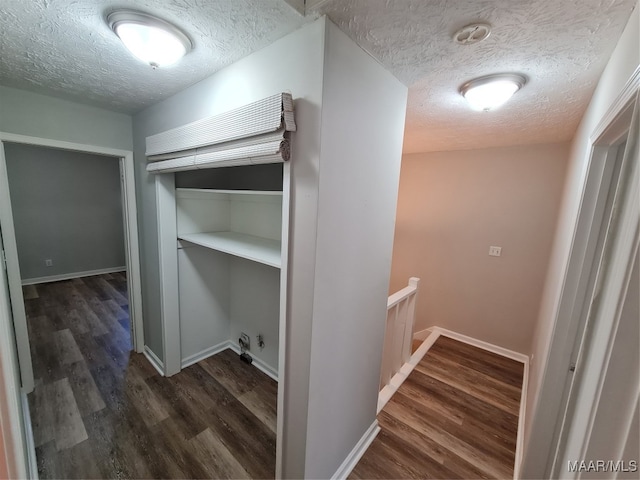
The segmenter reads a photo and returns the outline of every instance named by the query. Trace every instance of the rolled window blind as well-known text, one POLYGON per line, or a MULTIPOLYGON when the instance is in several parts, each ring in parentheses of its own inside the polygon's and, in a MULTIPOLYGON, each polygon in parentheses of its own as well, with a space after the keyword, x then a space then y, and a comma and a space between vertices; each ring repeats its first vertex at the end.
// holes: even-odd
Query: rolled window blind
POLYGON ((288 132, 297 130, 294 119, 292 96, 287 93, 281 93, 219 115, 207 118, 151 136, 146 138, 146 152, 148 160, 147 171, 154 173, 159 173, 227 166, 282 162, 290 160, 290 149, 288 132))

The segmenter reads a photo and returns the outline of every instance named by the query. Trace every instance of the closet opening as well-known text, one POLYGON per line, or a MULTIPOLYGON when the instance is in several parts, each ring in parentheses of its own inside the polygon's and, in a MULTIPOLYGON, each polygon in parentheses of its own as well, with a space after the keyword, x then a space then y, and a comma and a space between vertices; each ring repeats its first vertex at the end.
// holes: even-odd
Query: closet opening
POLYGON ((147 169, 155 178, 160 288, 160 321, 163 338, 162 351, 148 352, 147 356, 161 373, 173 380, 196 374, 208 397, 224 404, 226 408, 211 411, 204 424, 210 432, 243 467, 252 478, 281 477, 284 396, 285 358, 290 178, 290 132, 296 131, 291 93, 279 93, 225 113, 206 118, 146 137, 147 169))
POLYGON ((226 406, 206 419, 212 439, 221 442, 251 476, 272 478, 276 475, 277 435, 281 421, 277 413, 280 387, 284 313, 283 309, 286 286, 286 255, 283 246, 288 237, 288 163, 204 169, 157 175, 159 229, 161 241, 160 263, 163 276, 164 373, 173 379, 196 374, 201 380, 201 389, 215 401, 226 406), (226 428, 219 428, 220 415, 224 415, 226 428))
POLYGON ((283 164, 267 164, 181 172, 175 174, 175 195, 176 213, 181 369, 220 351, 230 349, 239 354, 239 358, 261 370, 276 381, 278 377, 278 368, 283 200, 283 164))

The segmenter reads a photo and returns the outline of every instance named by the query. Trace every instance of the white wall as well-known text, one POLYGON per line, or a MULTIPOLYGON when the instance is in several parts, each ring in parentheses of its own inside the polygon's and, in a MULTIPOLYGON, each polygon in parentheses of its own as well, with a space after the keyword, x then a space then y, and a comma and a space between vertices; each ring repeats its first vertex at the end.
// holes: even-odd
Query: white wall
POLYGON ((181 359, 185 362, 212 347, 228 341, 230 337, 229 319, 230 315, 230 294, 229 255, 196 246, 191 246, 187 244, 186 248, 178 249, 178 275, 180 280, 179 297, 180 318, 189 320, 180 323, 181 359))
POLYGON ((353 42, 332 23, 328 22, 323 90, 317 243, 315 267, 307 448, 305 476, 309 478, 330 478, 351 450, 375 420, 386 313, 386 308, 407 93, 407 89, 353 42))
POLYGON ((134 116, 134 146, 141 197, 145 292, 145 341, 159 357, 162 353, 162 331, 160 321, 157 228, 154 180, 145 170, 145 137, 284 91, 293 93, 298 131, 292 136, 290 245, 289 249, 285 370, 279 365, 281 379, 285 382, 284 395, 283 473, 284 477, 331 477, 375 419, 382 345, 406 97, 406 89, 323 17, 180 93, 134 116))
POLYGON ((70 275, 90 271, 125 267, 125 247, 119 160, 115 158, 49 148, 7 143, 5 147, 5 152, 21 274, 23 281, 62 275, 70 275), (48 268, 45 264, 45 259, 51 259, 54 264, 48 268))
POLYGON ((143 262, 145 326, 145 342, 158 356, 162 357, 162 328, 160 322, 157 229, 154 177, 146 173, 145 138, 149 135, 226 111, 283 91, 291 92, 295 100, 296 122, 299 130, 292 137, 292 174, 290 255, 289 262, 288 325, 287 371, 283 374, 288 387, 285 392, 285 413, 288 420, 283 437, 284 475, 299 478, 304 476, 307 429, 309 364, 315 259, 320 134, 325 28, 323 19, 291 34, 166 100, 150 107, 134 116, 134 149, 137 166, 137 180, 141 198, 139 202, 143 251, 143 262))
POLYGON ((550 144, 443 152, 434 152, 404 155, 402 161, 391 282, 391 293, 405 287, 409 277, 421 277, 417 306, 415 332, 437 325, 523 354, 530 354, 532 338, 535 327, 557 219, 569 152, 569 144, 550 144), (502 257, 490 257, 488 251, 491 245, 502 247, 502 257))
POLYGON ((530 366, 530 375, 526 409, 527 413, 525 429, 525 454, 522 473, 525 478, 540 478, 544 476, 551 442, 558 414, 558 408, 565 378, 565 371, 557 372, 557 360, 562 348, 567 349, 567 345, 572 345, 573 339, 566 338, 568 318, 561 315, 560 304, 562 297, 576 291, 578 278, 566 277, 572 250, 583 243, 585 239, 574 236, 589 163, 590 136, 628 80, 640 65, 640 13, 637 5, 604 71, 574 138, 558 227, 533 344, 534 357, 530 366), (552 341, 561 347, 550 350, 552 341))
POLYGON ((279 348, 280 288, 280 269, 240 258, 233 258, 230 264, 231 295, 230 302, 230 340, 237 345, 241 333, 246 333, 250 338, 250 352, 251 356, 269 368, 272 373, 278 373, 279 348), (258 346, 258 335, 262 335, 264 343, 263 349, 258 346))
POLYGON ((128 115, 52 97, 12 88, 0 86, 0 131, 17 134, 117 149, 132 150, 132 118, 128 115))

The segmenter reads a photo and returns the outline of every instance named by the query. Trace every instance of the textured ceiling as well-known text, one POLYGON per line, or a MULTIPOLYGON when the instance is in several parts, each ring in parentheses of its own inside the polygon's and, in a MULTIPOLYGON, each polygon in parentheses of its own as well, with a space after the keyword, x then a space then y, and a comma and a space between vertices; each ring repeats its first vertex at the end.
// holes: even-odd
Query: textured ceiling
POLYGON ((307 0, 307 17, 302 16, 286 2, 301 8, 302 0, 0 0, 0 84, 41 92, 132 114, 210 75, 221 68, 273 42, 321 14, 326 15, 410 88, 405 141, 405 152, 465 149, 505 145, 565 141, 571 138, 607 60, 637 0, 307 0), (103 20, 112 9, 125 7, 142 10, 175 23, 191 36, 196 49, 175 66, 155 71, 132 58, 103 20), (474 77, 505 71, 524 73, 530 81, 505 107, 489 113, 471 111, 457 92, 459 85, 474 77), (493 24, 492 36, 480 44, 460 46, 450 39, 458 28, 476 20, 493 24))
POLYGON ((0 0, 0 84, 51 94, 127 113, 134 113, 203 79, 225 66, 269 44, 302 25, 306 20, 282 0, 5 0, 0 0), (178 26, 190 36, 196 48, 178 64, 155 70, 135 59, 106 24, 105 18, 112 10, 128 8, 154 14, 178 26))
POLYGON ((329 0, 318 9, 330 17, 361 46, 410 87, 404 148, 405 152, 437 151, 565 141, 572 137, 603 69, 631 13, 635 0, 397 0, 329 0), (470 79, 487 74, 513 71, 525 74, 530 82, 508 103, 494 112, 477 112, 470 110, 458 91, 459 86, 470 79), (488 23, 494 27, 488 39, 475 45, 458 45, 452 41, 453 34, 464 25, 480 21, 488 23))

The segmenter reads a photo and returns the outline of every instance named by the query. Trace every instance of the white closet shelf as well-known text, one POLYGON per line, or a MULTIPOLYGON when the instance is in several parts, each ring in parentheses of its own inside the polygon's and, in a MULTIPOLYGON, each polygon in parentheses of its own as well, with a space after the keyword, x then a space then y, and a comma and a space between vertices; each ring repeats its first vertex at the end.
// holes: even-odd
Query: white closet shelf
POLYGON ((204 247, 250 260, 277 268, 281 268, 281 241, 269 239, 250 235, 226 231, 228 232, 211 232, 201 233, 179 234, 178 239, 204 247))
POLYGON ((191 193, 198 194, 218 194, 241 195, 250 195, 273 196, 278 196, 283 197, 283 191, 269 191, 247 190, 204 189, 194 188, 176 188, 176 192, 178 195, 182 194, 182 195, 191 193))

